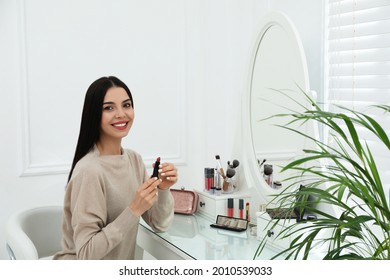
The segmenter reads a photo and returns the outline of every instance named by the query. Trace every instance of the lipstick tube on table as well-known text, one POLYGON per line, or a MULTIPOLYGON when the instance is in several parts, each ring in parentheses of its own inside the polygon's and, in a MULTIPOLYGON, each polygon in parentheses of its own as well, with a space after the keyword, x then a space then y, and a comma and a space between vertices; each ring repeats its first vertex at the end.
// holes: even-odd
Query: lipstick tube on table
POLYGON ((248 201, 246 204, 246 219, 249 223, 250 221, 250 204, 248 201))
POLYGON ((239 199, 239 218, 242 219, 243 219, 244 204, 244 200, 243 199, 239 199))
POLYGON ((227 203, 227 216, 232 217, 233 217, 234 213, 233 215, 234 211, 234 202, 233 198, 228 198, 227 203))

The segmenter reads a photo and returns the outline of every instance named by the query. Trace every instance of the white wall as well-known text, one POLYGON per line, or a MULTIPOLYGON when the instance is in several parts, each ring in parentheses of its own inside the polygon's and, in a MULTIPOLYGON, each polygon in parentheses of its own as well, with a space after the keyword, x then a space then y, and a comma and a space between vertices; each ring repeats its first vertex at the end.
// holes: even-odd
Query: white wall
POLYGON ((0 151, 0 259, 6 259, 4 225, 10 214, 22 208, 38 205, 61 204, 67 175, 77 139, 83 99, 88 85, 95 79, 104 75, 116 75, 127 83, 134 95, 136 115, 135 125, 123 145, 141 152, 148 167, 156 156, 176 163, 179 169, 180 179, 177 186, 202 189, 203 185, 203 166, 215 166, 214 155, 220 154, 224 162, 230 158, 241 119, 241 97, 245 93, 249 60, 257 32, 257 23, 268 10, 281 10, 291 17, 301 35, 308 60, 312 88, 321 92, 322 63, 321 30, 322 1, 301 0, 297 1, 235 0, 197 1, 193 0, 101 1, 0 0, 0 96, 2 101, 0 151))

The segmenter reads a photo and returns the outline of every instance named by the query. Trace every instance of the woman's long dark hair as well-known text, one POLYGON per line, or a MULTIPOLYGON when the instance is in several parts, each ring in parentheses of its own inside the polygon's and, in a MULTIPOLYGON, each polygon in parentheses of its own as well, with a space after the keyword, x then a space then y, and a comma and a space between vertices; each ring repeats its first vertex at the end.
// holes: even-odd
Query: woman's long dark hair
POLYGON ((98 141, 100 137, 100 129, 103 103, 106 92, 113 87, 121 87, 126 91, 131 101, 132 106, 134 107, 134 103, 131 92, 124 82, 113 76, 99 78, 93 82, 89 87, 86 93, 84 103, 81 121, 79 136, 74 157, 68 179, 68 183, 71 178, 74 168, 78 161, 88 153, 98 141))

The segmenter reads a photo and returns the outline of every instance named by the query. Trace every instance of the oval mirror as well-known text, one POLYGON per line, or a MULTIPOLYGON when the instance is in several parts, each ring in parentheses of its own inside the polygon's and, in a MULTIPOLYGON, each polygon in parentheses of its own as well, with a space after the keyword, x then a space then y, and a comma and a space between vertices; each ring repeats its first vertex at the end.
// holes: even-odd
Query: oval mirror
MULTIPOLYGON (((247 160, 248 166, 246 178, 250 178, 248 186, 255 188, 266 204, 268 195, 279 191, 284 187, 266 180, 267 176, 264 175, 264 165, 271 165, 273 170, 272 176, 273 182, 278 181, 283 183, 284 179, 293 175, 286 172, 280 173, 280 168, 299 154, 306 145, 305 138, 280 126, 284 126, 288 122, 287 118, 272 118, 272 116, 295 110, 302 111, 300 104, 308 106, 301 90, 309 92, 309 81, 305 55, 298 34, 290 20, 284 14, 275 12, 268 15, 263 19, 252 57, 250 68, 249 88, 244 110, 245 114, 244 124, 247 128, 244 134, 245 144, 247 148, 247 160), (264 160, 266 161, 260 166, 264 160)), ((314 134, 313 127, 299 127, 305 133, 314 134)))

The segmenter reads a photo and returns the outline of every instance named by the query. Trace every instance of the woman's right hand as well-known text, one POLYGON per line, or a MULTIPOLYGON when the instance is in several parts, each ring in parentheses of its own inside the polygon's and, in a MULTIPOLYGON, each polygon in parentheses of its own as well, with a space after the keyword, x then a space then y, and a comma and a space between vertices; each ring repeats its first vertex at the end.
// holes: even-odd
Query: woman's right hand
POLYGON ((135 197, 134 199, 128 207, 132 210, 133 214, 139 217, 140 216, 145 212, 150 209, 157 200, 158 185, 161 183, 161 179, 154 178, 150 178, 142 184, 136 191, 135 197))

